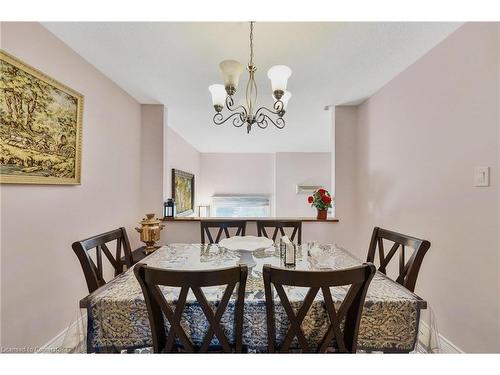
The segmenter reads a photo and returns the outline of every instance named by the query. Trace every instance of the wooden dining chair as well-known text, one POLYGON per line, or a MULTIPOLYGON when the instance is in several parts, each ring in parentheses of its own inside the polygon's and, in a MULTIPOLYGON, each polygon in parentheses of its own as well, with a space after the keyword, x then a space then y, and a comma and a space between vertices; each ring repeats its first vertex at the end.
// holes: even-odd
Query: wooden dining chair
POLYGON ((289 352, 294 338, 297 337, 299 347, 302 352, 310 352, 325 353, 335 339, 339 353, 356 353, 357 339, 362 311, 368 287, 376 271, 375 266, 369 262, 359 266, 340 270, 328 271, 308 271, 288 270, 265 265, 263 269, 267 318, 268 346, 269 352, 289 352), (301 325, 320 289, 322 293, 324 303, 329 319, 329 326, 319 346, 315 348, 310 347, 301 325), (290 323, 287 333, 281 343, 276 342, 275 302, 273 298, 272 285, 276 291, 290 323), (284 289, 283 285, 288 286, 309 288, 307 293, 299 310, 295 313, 284 289), (349 286, 348 291, 339 308, 335 309, 330 287, 349 286))
POLYGON ((140 284, 145 298, 152 335, 154 353, 186 352, 199 353, 213 351, 210 344, 215 334, 220 344, 221 351, 228 353, 234 352, 242 353, 243 323, 243 308, 247 274, 247 269, 246 265, 216 270, 182 271, 150 267, 139 262, 134 268, 134 272, 140 284), (210 325, 205 335, 202 344, 197 346, 193 343, 181 324, 182 314, 186 304, 186 299, 190 288, 210 325), (227 307, 237 283, 238 288, 234 311, 234 344, 231 344, 221 324, 221 319, 227 307), (213 286, 225 286, 225 290, 215 312, 207 300, 201 288, 213 286), (172 308, 158 286, 180 287, 179 297, 175 303, 175 312, 172 308), (168 320, 170 328, 167 333, 164 317, 168 320), (179 340, 180 345, 176 345, 176 336, 179 340))
POLYGON ((399 258, 398 275, 395 281, 402 285, 413 293, 414 291, 420 268, 425 255, 431 245, 429 241, 394 232, 377 227, 375 227, 373 231, 368 252, 367 262, 375 263, 376 252, 378 247, 379 271, 386 274, 388 265, 399 249, 399 258), (390 241, 394 244, 386 255, 384 251, 384 240, 390 241), (413 249, 411 256, 407 248, 413 249), (409 255, 407 261, 404 259, 409 255))
POLYGON ((246 226, 246 221, 242 220, 203 220, 200 222, 201 230, 201 243, 205 245, 206 241, 205 235, 207 236, 210 244, 219 243, 223 233, 227 239, 232 236, 230 233, 230 229, 236 229, 234 236, 245 236, 246 226), (219 230, 218 231, 215 240, 214 240, 210 230, 211 228, 215 228, 219 230))
POLYGON ((117 229, 101 234, 79 241, 73 243, 72 247, 80 262, 86 281, 89 293, 91 293, 106 283, 103 276, 103 271, 102 252, 104 254, 113 267, 115 277, 124 271, 122 257, 122 248, 125 256, 125 266, 128 268, 132 267, 133 261, 131 249, 128 237, 125 228, 122 227, 117 229), (116 240, 116 248, 114 257, 106 244, 116 240), (97 266, 91 258, 91 251, 95 248, 95 253, 97 266))
POLYGON ((281 237, 286 235, 285 229, 289 228, 293 229, 289 237, 292 242, 294 242, 297 235, 297 244, 301 246, 302 234, 302 221, 291 221, 269 220, 257 220, 257 226, 258 236, 261 237, 263 236, 269 238, 267 233, 266 228, 275 228, 272 236, 272 240, 276 242, 276 240, 279 230, 281 237))

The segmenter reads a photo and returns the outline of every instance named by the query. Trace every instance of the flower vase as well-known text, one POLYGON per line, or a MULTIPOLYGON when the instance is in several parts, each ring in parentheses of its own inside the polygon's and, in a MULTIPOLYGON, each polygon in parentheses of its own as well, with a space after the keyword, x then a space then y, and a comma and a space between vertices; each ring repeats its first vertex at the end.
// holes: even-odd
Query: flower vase
POLYGON ((317 209, 317 219, 320 220, 326 220, 327 218, 327 214, 328 210, 325 210, 317 209))

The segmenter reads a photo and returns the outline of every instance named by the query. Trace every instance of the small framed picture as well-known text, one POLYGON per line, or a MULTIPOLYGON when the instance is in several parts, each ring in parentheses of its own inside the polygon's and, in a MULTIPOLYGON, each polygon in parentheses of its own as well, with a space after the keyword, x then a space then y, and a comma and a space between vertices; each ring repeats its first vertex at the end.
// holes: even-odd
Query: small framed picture
POLYGON ((178 216, 185 216, 190 215, 194 213, 195 191, 195 177, 193 174, 183 171, 175 169, 172 169, 172 198, 174 199, 176 206, 176 212, 178 216))

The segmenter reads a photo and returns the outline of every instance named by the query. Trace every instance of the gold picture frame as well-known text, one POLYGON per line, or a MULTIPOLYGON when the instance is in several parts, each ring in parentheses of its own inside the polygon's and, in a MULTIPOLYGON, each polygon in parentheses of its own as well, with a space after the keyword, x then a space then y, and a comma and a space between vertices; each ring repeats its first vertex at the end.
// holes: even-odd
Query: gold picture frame
POLYGON ((81 184, 81 169, 82 135, 84 97, 83 95, 0 49, 0 183, 29 184, 59 184, 76 185, 81 184))
POLYGON ((172 169, 172 197, 176 204, 176 215, 181 216, 185 216, 190 215, 194 213, 195 191, 195 178, 194 174, 183 171, 176 169, 172 169))

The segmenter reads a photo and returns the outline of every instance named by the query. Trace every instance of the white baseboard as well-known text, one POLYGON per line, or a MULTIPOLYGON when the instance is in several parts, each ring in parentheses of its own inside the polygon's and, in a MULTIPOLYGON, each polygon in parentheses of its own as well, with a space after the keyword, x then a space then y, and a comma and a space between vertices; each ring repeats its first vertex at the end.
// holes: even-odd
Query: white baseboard
MULTIPOLYGON (((448 354, 455 354, 466 353, 458 347, 445 337, 439 333, 438 341, 439 340, 437 353, 448 354)), ((430 341, 429 339, 431 334, 431 330, 428 324, 421 320, 419 330, 419 341, 426 343, 430 341)))
POLYGON ((453 354, 466 353, 446 338, 444 336, 440 335, 440 341, 441 345, 442 353, 451 353, 453 354))
MULTIPOLYGON (((68 348, 64 348, 63 345, 68 332, 72 332, 79 327, 86 327, 87 314, 84 313, 70 325, 53 338, 39 348, 35 353, 67 353, 69 352, 68 348)), ((83 333, 86 335, 86 332, 83 333)))

